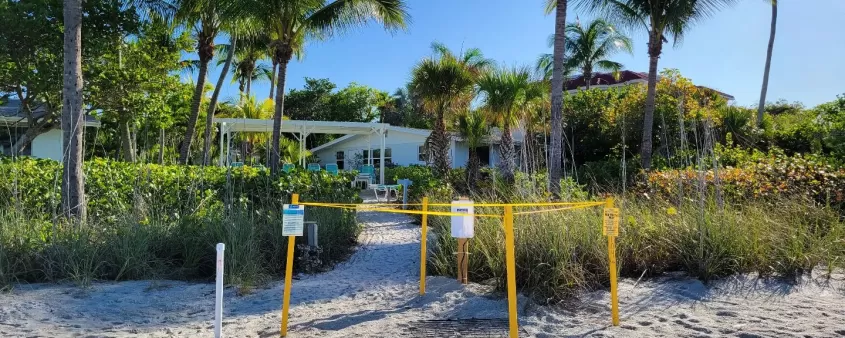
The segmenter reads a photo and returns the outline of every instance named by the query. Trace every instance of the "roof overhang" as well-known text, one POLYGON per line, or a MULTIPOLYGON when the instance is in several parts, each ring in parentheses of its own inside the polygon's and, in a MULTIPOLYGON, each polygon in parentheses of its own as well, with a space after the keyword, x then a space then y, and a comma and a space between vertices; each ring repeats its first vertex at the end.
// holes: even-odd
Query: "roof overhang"
MULTIPOLYGON (((281 133, 288 133, 327 134, 345 134, 366 135, 379 132, 388 128, 389 124, 379 123, 349 122, 323 121, 283 120, 281 124, 281 133)), ((213 122, 221 124, 226 123, 226 132, 265 132, 270 133, 273 129, 273 120, 230 118, 215 118, 213 122)))
MULTIPOLYGON (((7 126, 13 126, 25 128, 28 124, 26 119, 18 116, 0 116, 0 125, 7 126)), ((96 120, 86 118, 84 125, 86 127, 93 127, 100 128, 102 123, 96 120)))

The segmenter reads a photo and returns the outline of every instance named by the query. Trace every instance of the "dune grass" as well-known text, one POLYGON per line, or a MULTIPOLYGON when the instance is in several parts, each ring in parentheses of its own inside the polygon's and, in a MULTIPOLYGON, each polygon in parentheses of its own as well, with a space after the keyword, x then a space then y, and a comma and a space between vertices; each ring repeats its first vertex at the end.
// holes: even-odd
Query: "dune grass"
MULTIPOLYGON (((791 278, 820 267, 830 273, 834 268, 845 266, 845 225, 836 211, 814 205, 810 202, 782 200, 772 201, 750 201, 742 204, 719 207, 714 203, 691 203, 679 206, 635 196, 629 196, 616 202, 622 210, 621 230, 617 243, 620 276, 635 278, 658 275, 668 271, 684 271, 705 281, 738 273, 757 273, 763 276, 791 278)), ((590 209, 515 216, 515 233, 517 284, 522 291, 541 301, 553 302, 572 296, 578 292, 603 288, 609 284, 607 242, 601 231, 601 207, 590 209)), ((483 218, 477 221, 475 236, 470 243, 469 278, 475 282, 493 282, 502 290, 505 285, 505 255, 503 227, 501 219, 483 218)), ((437 243, 430 261, 433 274, 455 276, 455 242, 449 232, 447 219, 433 216, 432 225, 437 237, 437 243)), ((502 213, 492 208, 484 213, 502 213)))
MULTIPOLYGON (((13 210, 0 211, 0 289, 21 282, 71 282, 85 287, 95 280, 172 279, 197 280, 211 279, 214 275, 215 243, 226 243, 225 260, 226 282, 247 289, 281 275, 285 260, 287 239, 281 235, 281 222, 277 213, 266 210, 244 207, 225 212, 221 209, 211 209, 202 214, 177 219, 151 216, 142 218, 130 215, 105 222, 92 222, 84 224, 72 224, 33 218, 13 210)), ((320 231, 321 246, 326 248, 320 254, 320 261, 329 266, 347 256, 360 230, 353 213, 337 209, 309 208, 306 217, 321 224, 320 231)))

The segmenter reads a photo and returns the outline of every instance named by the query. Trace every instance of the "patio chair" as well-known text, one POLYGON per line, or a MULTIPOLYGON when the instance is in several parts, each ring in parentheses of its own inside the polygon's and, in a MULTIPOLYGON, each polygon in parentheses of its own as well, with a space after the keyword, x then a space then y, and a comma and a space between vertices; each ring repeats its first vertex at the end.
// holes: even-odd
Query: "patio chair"
POLYGON ((363 165, 359 167, 358 173, 356 177, 352 182, 352 186, 355 187, 360 183, 364 183, 364 189, 369 189, 369 187, 373 182, 374 176, 374 167, 370 165, 363 165))
POLYGON ((377 202, 380 202, 379 193, 382 192, 385 194, 385 202, 390 201, 392 192, 397 200, 399 195, 398 191, 401 185, 390 185, 374 184, 370 183, 367 188, 373 191, 377 202))
POLYGON ((282 168, 285 173, 289 173, 294 170, 295 166, 294 164, 289 163, 285 163, 284 165, 283 163, 283 168, 282 168))
POLYGON ((321 169, 321 167, 319 163, 309 163, 307 166, 307 170, 311 172, 319 172, 321 169))
POLYGON ((324 169, 332 175, 337 176, 339 173, 339 169, 337 164, 326 164, 324 169))

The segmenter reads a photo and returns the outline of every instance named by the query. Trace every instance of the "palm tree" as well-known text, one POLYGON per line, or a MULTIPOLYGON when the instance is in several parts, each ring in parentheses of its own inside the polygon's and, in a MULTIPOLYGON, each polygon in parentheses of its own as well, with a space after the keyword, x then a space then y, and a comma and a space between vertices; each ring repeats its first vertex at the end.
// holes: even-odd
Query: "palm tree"
POLYGON ((648 53, 650 58, 647 93, 644 114, 643 130, 641 148, 641 159, 643 168, 648 171, 651 167, 652 149, 652 132, 655 102, 658 66, 658 61, 661 54, 664 42, 668 41, 667 36, 674 39, 675 44, 681 41, 686 31, 695 23, 711 15, 721 8, 734 3, 738 0, 675 0, 671 1, 661 0, 601 0, 597 1, 584 1, 580 3, 588 10, 602 12, 610 20, 635 29, 646 29, 648 33, 648 53))
POLYGON ((511 132, 512 125, 517 122, 519 109, 518 105, 524 103, 526 96, 526 92, 530 90, 532 85, 530 70, 525 67, 508 69, 504 68, 497 68, 481 76, 477 82, 478 90, 482 94, 485 107, 493 116, 493 120, 502 126, 502 131, 500 149, 501 158, 500 165, 500 170, 504 180, 509 183, 513 183, 515 164, 515 148, 511 132))
POLYGON ((550 152, 548 168, 549 172, 549 190, 556 198, 560 193, 561 165, 562 161, 562 137, 563 131, 562 120, 564 78, 565 73, 564 70, 566 50, 565 41, 565 33, 567 6, 567 0, 547 0, 546 14, 550 14, 553 10, 555 13, 555 26, 553 55, 553 73, 551 81, 551 131, 550 152))
POLYGON ((178 9, 175 14, 176 20, 183 23, 187 28, 192 30, 197 42, 197 52, 199 59, 196 86, 193 94, 189 118, 184 138, 180 148, 178 163, 187 164, 198 118, 204 90, 209 62, 213 59, 215 51, 215 39, 221 32, 230 31, 237 31, 236 27, 241 23, 242 16, 237 12, 233 11, 233 5, 238 1, 228 0, 178 0, 178 9))
POLYGON ((63 0, 63 9, 64 38, 63 53, 63 66, 62 111, 61 122, 65 147, 63 159, 61 197, 63 216, 81 221, 85 220, 87 213, 87 207, 84 191, 84 175, 82 170, 83 154, 83 140, 84 120, 82 96, 83 85, 82 70, 82 0, 63 0))
POLYGON ((251 13, 265 25, 270 41, 270 46, 273 50, 273 58, 278 67, 275 108, 273 119, 272 150, 270 154, 270 168, 273 173, 278 172, 282 117, 284 110, 284 95, 287 65, 295 54, 298 58, 303 54, 306 40, 327 38, 365 24, 371 20, 381 22, 388 31, 404 28, 408 17, 404 0, 336 0, 329 2, 325 0, 253 0, 241 2, 240 8, 251 13))
POLYGON ((470 190, 474 189, 478 180, 480 179, 480 172, 481 162, 477 150, 482 144, 489 131, 489 125, 482 111, 478 110, 469 110, 458 116, 458 130, 467 146, 469 151, 468 161, 466 167, 466 179, 470 190))
POLYGON ((471 49, 461 55, 456 55, 441 44, 434 42, 432 47, 437 57, 424 59, 413 68, 409 92, 413 95, 422 99, 424 107, 433 115, 435 121, 434 128, 430 137, 431 143, 431 153, 435 166, 435 172, 442 177, 447 173, 450 167, 448 154, 449 148, 449 137, 446 130, 446 118, 451 112, 460 110, 468 106, 472 98, 472 90, 476 78, 491 64, 490 60, 484 58, 479 49, 471 49))
POLYGON ((233 81, 237 81, 239 85, 239 91, 243 93, 248 97, 251 93, 251 82, 269 77, 270 69, 261 61, 269 57, 267 46, 269 42, 266 37, 259 37, 257 38, 245 40, 236 51, 233 72, 233 81))
POLYGON ((771 2, 772 13, 771 16, 771 22, 770 35, 768 45, 766 62, 765 64, 763 81, 760 99, 758 106, 757 119, 756 123, 759 128, 762 125, 765 108, 765 102, 767 93, 771 62, 776 31, 777 19, 777 0, 766 0, 771 2))
POLYGON ((237 45, 236 39, 233 36, 230 40, 230 44, 224 48, 227 56, 223 62, 224 66, 219 76, 217 83, 215 87, 210 101, 206 118, 206 123, 204 133, 204 143, 202 164, 207 166, 210 162, 211 136, 213 125, 213 120, 217 107, 217 102, 227 74, 233 60, 234 55, 234 51, 237 45))
POLYGON ((585 29, 579 22, 566 25, 567 34, 565 38, 566 48, 569 52, 567 62, 571 67, 580 69, 583 77, 587 83, 585 88, 589 90, 594 69, 598 69, 611 72, 618 78, 619 72, 624 66, 620 63, 606 59, 620 51, 632 53, 632 44, 631 39, 619 32, 609 23, 600 18, 589 23, 585 29))

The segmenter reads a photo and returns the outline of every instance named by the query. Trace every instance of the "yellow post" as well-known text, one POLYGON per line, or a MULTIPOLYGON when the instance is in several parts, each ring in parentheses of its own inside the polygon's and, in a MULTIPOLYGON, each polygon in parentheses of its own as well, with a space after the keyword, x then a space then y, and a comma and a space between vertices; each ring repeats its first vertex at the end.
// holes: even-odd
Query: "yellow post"
MULTIPOLYGON (((287 336, 287 330, 288 326, 290 297, 291 292, 292 274, 295 240, 295 236, 288 236, 288 245, 285 275, 285 283, 283 295, 283 303, 280 336, 285 337, 287 336)), ((291 204, 299 204, 299 194, 292 194, 291 204)))
MULTIPOLYGON (((611 306, 612 322, 613 326, 619 326, 618 290, 617 281, 617 267, 615 233, 608 233, 608 244, 609 266, 611 290, 611 306)), ((605 205, 605 208, 614 208, 614 202, 612 198, 608 198, 605 205)))
POLYGON ((509 338, 518 338, 517 303, 515 273, 515 251, 514 236, 513 213, 513 207, 509 205, 504 207, 505 244, 506 246, 506 261, 507 277, 508 299, 509 325, 509 338))
MULTIPOLYGON (((422 219, 421 239, 420 272, 420 290, 419 292, 421 296, 425 294, 426 282, 426 271, 427 249, 427 225, 428 215, 423 212, 422 219)), ((422 211, 424 212, 428 211, 428 197, 424 197, 422 201, 422 211)))

